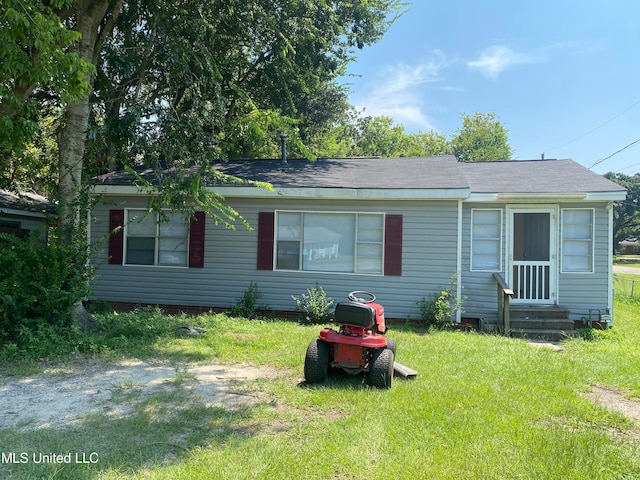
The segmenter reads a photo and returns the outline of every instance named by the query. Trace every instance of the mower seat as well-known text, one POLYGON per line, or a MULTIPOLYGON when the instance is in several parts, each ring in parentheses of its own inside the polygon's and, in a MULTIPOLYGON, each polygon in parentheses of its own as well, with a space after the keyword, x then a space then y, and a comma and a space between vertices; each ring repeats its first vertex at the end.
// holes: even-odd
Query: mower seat
POLYGON ((337 304, 335 311, 335 322, 341 324, 346 324, 360 326, 366 329, 372 328, 375 323, 375 309, 369 305, 357 302, 345 301, 337 304))

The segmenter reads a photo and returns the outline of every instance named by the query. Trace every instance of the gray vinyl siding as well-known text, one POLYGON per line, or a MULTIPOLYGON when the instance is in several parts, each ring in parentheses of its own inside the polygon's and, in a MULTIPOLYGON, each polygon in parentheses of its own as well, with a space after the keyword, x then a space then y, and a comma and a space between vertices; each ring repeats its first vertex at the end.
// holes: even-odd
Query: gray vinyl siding
POLYGON ((502 240, 500 254, 500 273, 505 274, 505 269, 506 230, 505 206, 490 203, 484 204, 473 204, 463 203, 462 218, 461 280, 464 311, 463 316, 476 317, 497 320, 497 286, 493 276, 493 272, 471 270, 471 235, 472 209, 488 209, 492 210, 499 209, 501 213, 502 224, 501 233, 502 240))
MULTIPOLYGON (((612 308, 608 303, 609 290, 613 287, 609 284, 609 230, 608 211, 605 203, 559 204, 559 215, 556 226, 557 239, 557 252, 558 304, 569 309, 571 318, 578 319, 588 314, 588 309, 601 309, 612 308), (589 273, 561 273, 562 253, 562 211, 566 208, 594 208, 594 271, 589 273)), ((471 271, 471 221, 472 209, 502 209, 502 229, 501 272, 505 277, 507 240, 506 223, 506 205, 491 203, 463 203, 462 222, 462 252, 461 273, 462 293, 464 301, 464 315, 472 317, 481 317, 489 319, 497 319, 497 286, 492 272, 471 271)))
MULTIPOLYGON (((599 309, 612 308, 608 303, 609 290, 613 287, 609 283, 609 257, 613 253, 609 251, 609 212, 604 204, 573 204, 561 205, 560 216, 563 208, 594 208, 594 273, 563 273, 559 270, 559 293, 558 304, 571 309, 571 318, 578 319, 587 315, 589 309, 599 309)), ((560 260, 562 255, 562 245, 561 240, 559 244, 560 260)))
MULTIPOLYGON (((300 295, 317 283, 336 301, 342 301, 351 290, 367 290, 375 293, 389 318, 419 318, 419 310, 416 301, 448 285, 457 272, 458 202, 454 200, 412 201, 377 201, 262 199, 239 199, 228 199, 229 204, 240 212, 255 229, 250 232, 239 224, 235 231, 216 226, 208 216, 206 227, 204 268, 196 269, 171 267, 107 265, 106 242, 97 258, 98 275, 94 283, 94 298, 108 301, 227 308, 235 304, 251 282, 256 282, 263 296, 259 301, 272 309, 290 311, 296 307, 290 295, 300 295), (259 212, 272 212, 276 210, 316 211, 327 212, 372 212, 403 215, 403 255, 402 276, 396 276, 257 270, 257 228, 259 212)), ((91 241, 98 241, 107 234, 110 208, 137 208, 146 206, 145 198, 127 197, 110 197, 92 210, 91 241)))

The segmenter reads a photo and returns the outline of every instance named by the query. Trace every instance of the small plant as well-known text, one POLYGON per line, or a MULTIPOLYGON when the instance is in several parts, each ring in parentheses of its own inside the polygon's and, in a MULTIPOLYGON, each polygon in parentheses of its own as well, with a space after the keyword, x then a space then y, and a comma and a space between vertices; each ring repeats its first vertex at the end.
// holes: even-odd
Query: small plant
POLYGON ((444 329, 451 328, 454 324, 457 313, 462 310, 462 299, 453 294, 456 283, 455 276, 451 281, 449 287, 440 291, 441 292, 431 294, 428 298, 424 297, 416 302, 420 309, 421 313, 421 318, 427 328, 444 329))
POLYGON ((327 296, 323 288, 316 281, 316 286, 312 288, 307 289, 307 294, 303 294, 299 297, 291 295, 296 304, 296 311, 302 314, 304 318, 300 319, 300 323, 308 325, 326 323, 332 319, 333 313, 333 308, 334 300, 327 296))
POLYGON ((263 296, 262 292, 258 289, 258 284, 255 282, 251 282, 241 298, 239 298, 236 304, 232 307, 231 312, 232 315, 238 317, 250 318, 255 318, 258 310, 266 310, 270 308, 267 306, 258 306, 258 300, 263 296))

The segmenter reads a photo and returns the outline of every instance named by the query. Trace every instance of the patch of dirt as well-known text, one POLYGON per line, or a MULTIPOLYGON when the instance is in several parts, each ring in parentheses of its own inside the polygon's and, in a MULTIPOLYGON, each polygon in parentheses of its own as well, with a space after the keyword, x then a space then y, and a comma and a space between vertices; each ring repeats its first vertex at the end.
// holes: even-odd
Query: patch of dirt
POLYGON ((250 381, 273 376, 273 370, 262 369, 245 365, 188 364, 174 365, 159 362, 141 361, 129 361, 112 364, 90 361, 72 366, 22 378, 0 376, 0 428, 19 428, 28 429, 69 427, 82 420, 83 416, 94 413, 104 413, 118 418, 132 414, 137 404, 154 395, 175 391, 182 386, 202 398, 205 405, 238 406, 257 401, 257 397, 244 387, 250 381))
POLYGON ((587 393, 587 397, 593 401, 619 413, 625 416, 640 422, 640 402, 628 399, 624 395, 622 391, 612 388, 593 385, 591 392, 587 393))

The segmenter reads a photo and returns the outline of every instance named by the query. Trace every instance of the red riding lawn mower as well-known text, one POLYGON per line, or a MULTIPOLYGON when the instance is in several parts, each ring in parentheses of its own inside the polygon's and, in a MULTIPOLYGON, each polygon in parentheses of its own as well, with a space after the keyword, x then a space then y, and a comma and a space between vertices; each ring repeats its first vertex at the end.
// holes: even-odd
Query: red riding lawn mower
POLYGON ((371 293, 362 291, 355 291, 348 295, 349 301, 338 303, 335 310, 335 323, 339 325, 339 331, 329 328, 321 330, 317 339, 310 342, 306 353, 304 371, 305 379, 308 384, 324 382, 331 369, 341 369, 352 375, 366 373, 368 383, 378 388, 390 389, 395 368, 407 368, 395 362, 396 344, 395 340, 383 337, 387 330, 383 306, 375 303, 376 296, 371 293))

